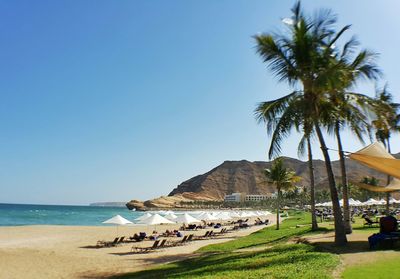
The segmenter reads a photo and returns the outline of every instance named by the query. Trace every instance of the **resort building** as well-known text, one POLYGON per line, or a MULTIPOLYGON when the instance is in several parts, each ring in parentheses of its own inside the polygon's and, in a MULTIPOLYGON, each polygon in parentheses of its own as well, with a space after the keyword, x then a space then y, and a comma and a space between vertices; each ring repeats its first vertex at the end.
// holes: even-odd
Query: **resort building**
POLYGON ((233 193, 230 195, 225 195, 224 200, 226 202, 240 202, 244 201, 244 196, 246 196, 242 193, 233 193))
POLYGON ((233 193, 230 195, 225 195, 224 201, 227 202, 235 202, 254 201, 258 201, 265 200, 269 198, 273 198, 274 196, 274 195, 270 193, 265 195, 247 195, 244 193, 233 193))
POLYGON ((272 197, 272 194, 267 194, 269 195, 246 195, 245 197, 245 201, 256 201, 265 200, 272 197))

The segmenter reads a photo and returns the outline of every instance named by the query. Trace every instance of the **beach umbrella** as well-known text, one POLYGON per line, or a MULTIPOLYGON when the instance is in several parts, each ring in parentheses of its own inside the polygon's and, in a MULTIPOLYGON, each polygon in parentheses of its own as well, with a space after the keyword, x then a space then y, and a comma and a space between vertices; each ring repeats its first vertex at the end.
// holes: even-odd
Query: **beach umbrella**
POLYGON ((213 215, 208 212, 204 212, 204 213, 199 215, 198 217, 197 215, 197 219, 206 221, 210 221, 217 220, 217 218, 213 215))
POLYGON ((122 225, 132 224, 132 222, 119 215, 117 215, 107 220, 102 222, 104 224, 112 224, 117 225, 117 236, 118 234, 118 228, 121 224, 122 225))
POLYGON ((152 214, 148 212, 146 212, 146 213, 142 215, 135 219, 133 220, 137 221, 140 221, 148 218, 152 216, 152 214))
POLYGON ((171 224, 175 223, 165 218, 158 214, 155 214, 147 218, 143 219, 138 222, 138 224, 154 225, 163 224, 171 224))
POLYGON ((170 220, 173 220, 177 218, 177 214, 176 216, 175 214, 171 212, 171 213, 166 214, 164 217, 170 220))
POLYGON ((156 225, 163 224, 173 224, 175 223, 167 219, 156 213, 156 214, 153 215, 145 219, 140 220, 138 223, 139 224, 144 224, 150 226, 150 225, 154 225, 155 226, 154 228, 156 231, 156 225))
POLYGON ((215 214, 215 218, 217 218, 219 220, 230 220, 232 218, 228 212, 222 212, 218 213, 216 216, 215 214))
POLYGON ((240 214, 236 213, 238 212, 233 211, 231 212, 229 212, 230 217, 233 218, 240 218, 240 214))
POLYGON ((173 221, 177 223, 183 223, 187 224, 196 223, 200 223, 201 221, 193 217, 187 213, 185 213, 176 217, 173 221))

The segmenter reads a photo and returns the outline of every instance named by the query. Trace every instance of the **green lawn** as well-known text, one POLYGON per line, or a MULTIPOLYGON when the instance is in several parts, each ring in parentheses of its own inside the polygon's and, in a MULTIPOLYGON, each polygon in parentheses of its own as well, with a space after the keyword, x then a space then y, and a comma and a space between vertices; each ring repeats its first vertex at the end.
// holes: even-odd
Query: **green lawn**
POLYGON ((317 251, 315 247, 305 244, 284 244, 283 242, 292 236, 297 235, 301 235, 310 233, 310 214, 298 213, 293 216, 282 223, 281 230, 277 231, 274 227, 267 227, 262 230, 245 237, 225 243, 207 246, 199 250, 199 256, 195 258, 164 265, 154 269, 112 277, 115 278, 331 278, 332 271, 339 262, 339 256, 330 253, 317 251), (259 246, 265 245, 265 249, 253 251, 242 251, 237 249, 259 246), (296 224, 301 226, 296 228, 296 224))
POLYGON ((368 278, 381 279, 385 279, 400 278, 400 260, 398 257, 397 259, 378 261, 374 263, 370 263, 365 265, 360 265, 348 267, 342 274, 342 278, 347 279, 364 279, 368 278))

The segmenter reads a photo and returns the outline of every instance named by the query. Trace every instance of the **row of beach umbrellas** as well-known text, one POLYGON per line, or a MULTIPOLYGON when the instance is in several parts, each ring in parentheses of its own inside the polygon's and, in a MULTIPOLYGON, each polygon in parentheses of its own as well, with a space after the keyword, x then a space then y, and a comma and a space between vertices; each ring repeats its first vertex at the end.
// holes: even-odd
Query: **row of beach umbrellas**
MULTIPOLYGON (((213 221, 230 220, 236 218, 258 217, 262 217, 272 214, 267 211, 237 211, 205 212, 204 211, 187 213, 180 214, 176 214, 171 211, 161 211, 153 214, 148 211, 134 220, 136 224, 154 225, 163 224, 168 224, 183 223, 188 224, 199 223, 203 221, 213 221), (159 215, 163 214, 164 216, 159 215)), ((117 215, 103 222, 104 224, 108 224, 123 225, 133 224, 134 223, 119 215, 117 215)))
MULTIPOLYGON (((382 199, 380 200, 376 200, 372 198, 371 198, 364 202, 350 198, 349 201, 349 205, 352 206, 367 206, 380 205, 384 205, 386 204, 386 200, 382 199)), ((332 202, 330 201, 331 202, 318 203, 317 202, 316 207, 332 207, 332 202)), ((389 200, 389 203, 392 204, 400 204, 400 200, 397 200, 391 197, 389 200)), ((341 207, 342 206, 343 206, 343 199, 339 201, 341 207)))

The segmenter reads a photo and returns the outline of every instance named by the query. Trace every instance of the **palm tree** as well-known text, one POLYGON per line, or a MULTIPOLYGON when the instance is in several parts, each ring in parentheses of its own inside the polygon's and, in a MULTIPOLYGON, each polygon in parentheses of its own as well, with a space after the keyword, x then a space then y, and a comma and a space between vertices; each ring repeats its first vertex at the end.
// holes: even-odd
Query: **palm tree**
POLYGON ((267 127, 267 133, 272 136, 271 144, 268 153, 270 159, 279 154, 281 150, 281 146, 280 144, 283 138, 288 135, 293 127, 299 132, 303 132, 303 137, 300 142, 298 149, 299 157, 303 156, 307 145, 308 160, 310 183, 310 197, 312 221, 312 230, 317 230, 318 226, 315 211, 315 189, 313 161, 311 145, 311 139, 313 125, 311 121, 308 121, 304 118, 306 117, 301 109, 303 100, 301 93, 296 91, 277 100, 267 102, 263 102, 259 104, 255 111, 258 122, 264 122, 267 127))
POLYGON ((277 158, 273 163, 272 168, 263 170, 267 178, 267 182, 275 185, 277 190, 277 200, 276 207, 277 214, 276 219, 277 217, 277 221, 276 229, 279 230, 280 206, 281 191, 283 190, 287 191, 295 189, 295 183, 301 180, 301 177, 297 176, 295 172, 289 169, 286 169, 283 164, 283 160, 281 158, 277 158))
POLYGON ((372 110, 373 99, 365 95, 347 91, 362 79, 376 80, 382 74, 375 63, 376 53, 366 50, 362 50, 357 55, 353 55, 359 43, 354 37, 345 43, 341 51, 332 51, 331 56, 336 57, 334 62, 339 70, 337 74, 337 80, 332 84, 327 84, 331 87, 329 90, 330 99, 336 109, 332 115, 331 123, 326 123, 334 133, 337 140, 341 171, 341 177, 343 188, 343 211, 345 228, 347 233, 351 233, 351 227, 348 194, 348 184, 343 147, 340 135, 340 132, 346 124, 362 143, 364 143, 363 136, 369 129, 369 125, 366 120, 367 118, 364 113, 372 110))
POLYGON ((274 130, 271 142, 280 152, 280 141, 290 133, 290 122, 294 121, 299 124, 310 123, 318 138, 325 161, 334 213, 335 221, 335 244, 344 245, 347 241, 343 222, 343 218, 339 203, 335 180, 328 151, 321 127, 324 123, 323 119, 328 115, 327 111, 331 111, 332 107, 325 93, 327 89, 326 85, 336 82, 337 65, 332 64, 332 47, 341 36, 350 26, 346 26, 337 32, 333 29, 336 19, 330 11, 321 10, 315 18, 306 17, 301 10, 300 1, 293 8, 292 24, 288 26, 289 34, 264 34, 256 36, 257 46, 257 51, 280 81, 285 81, 291 86, 302 84, 302 91, 296 91, 282 98, 276 100, 273 107, 265 107, 271 110, 270 117, 266 119, 267 129, 274 130), (267 121, 274 117, 279 117, 278 120, 267 121), (290 115, 287 111, 293 111, 295 115, 290 115), (285 108, 291 108, 284 112, 285 108))
MULTIPOLYGON (((376 119, 371 122, 375 130, 375 135, 377 140, 383 143, 387 149, 390 154, 391 152, 390 139, 392 132, 400 132, 400 115, 398 112, 400 108, 400 104, 393 102, 392 95, 388 91, 386 86, 379 92, 378 92, 375 99, 374 108, 376 119)), ((386 210, 389 214, 389 205, 390 193, 387 193, 386 199, 387 197, 386 210)), ((387 177, 387 184, 391 183, 389 174, 387 177)))

